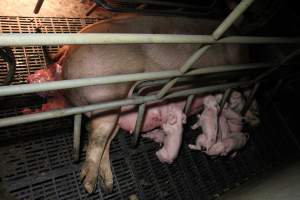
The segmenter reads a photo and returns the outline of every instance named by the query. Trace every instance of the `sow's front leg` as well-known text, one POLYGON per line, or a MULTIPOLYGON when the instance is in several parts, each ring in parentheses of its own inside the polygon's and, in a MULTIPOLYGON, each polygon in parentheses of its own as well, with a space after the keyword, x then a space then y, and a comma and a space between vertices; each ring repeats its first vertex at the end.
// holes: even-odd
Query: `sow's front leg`
MULTIPOLYGON (((108 140, 116 126, 118 118, 118 112, 115 113, 93 118, 91 122, 91 133, 89 137, 89 144, 87 150, 86 156, 86 160, 82 168, 80 177, 83 181, 84 186, 86 190, 90 193, 92 193, 96 183, 98 175, 98 170, 100 166, 100 161, 103 155, 105 147, 108 142, 108 140)), ((103 186, 107 188, 111 187, 111 183, 106 183, 104 178, 103 186)))

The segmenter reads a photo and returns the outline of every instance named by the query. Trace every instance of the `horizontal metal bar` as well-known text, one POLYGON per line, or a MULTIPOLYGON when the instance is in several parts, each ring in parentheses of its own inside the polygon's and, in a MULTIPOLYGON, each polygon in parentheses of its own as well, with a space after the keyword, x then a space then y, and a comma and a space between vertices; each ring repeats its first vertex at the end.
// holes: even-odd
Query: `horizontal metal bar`
POLYGON ((150 43, 157 44, 202 44, 225 43, 234 43, 253 44, 278 43, 283 44, 296 43, 300 43, 300 37, 289 38, 285 37, 266 37, 234 36, 226 37, 216 40, 210 35, 186 35, 164 34, 136 34, 102 33, 63 33, 55 34, 25 33, 0 33, 0 46, 18 46, 41 45, 50 45, 73 44, 133 44, 146 44, 150 43))
POLYGON ((272 37, 254 36, 255 37, 249 36, 228 36, 230 37, 225 37, 216 41, 216 42, 213 43, 228 43, 251 44, 299 44, 300 42, 300 37, 272 37))
MULTIPOLYGON (((72 115, 82 113, 90 112, 94 110, 99 110, 104 111, 109 110, 123 106, 128 105, 135 105, 149 102, 158 100, 155 94, 150 96, 138 97, 115 101, 105 103, 76 107, 63 109, 46 112, 32 114, 6 118, 0 119, 0 127, 4 127, 13 125, 33 122, 38 121, 55 118, 63 117, 72 115)), ((172 93, 172 94, 165 96, 164 99, 169 99, 179 97, 187 96, 193 94, 199 94, 203 93, 216 91, 247 84, 250 82, 237 82, 235 83, 230 83, 204 87, 191 89, 172 93)))
MULTIPOLYGON (((30 84, 7 86, 2 86, 0 92, 0 96, 6 96, 19 94, 34 93, 44 91, 74 88, 88 86, 118 83, 143 80, 153 80, 169 78, 181 76, 181 72, 177 70, 170 70, 168 71, 153 72, 130 74, 118 75, 97 77, 95 78, 91 78, 68 80, 56 81, 44 83, 36 84, 30 84)), ((201 68, 193 70, 185 74, 186 76, 215 73, 220 72, 236 71, 243 70, 249 70, 270 67, 275 63, 252 63, 254 64, 232 65, 228 65, 209 67, 201 68)))
POLYGON ((248 81, 246 82, 239 82, 224 84, 215 85, 211 86, 202 87, 198 88, 190 89, 179 91, 177 91, 171 94, 165 96, 164 99, 168 99, 180 97, 184 97, 190 95, 202 94, 204 93, 217 91, 226 89, 230 88, 234 88, 240 86, 242 86, 252 84, 252 81, 248 81))
POLYGON ((17 124, 28 123, 43 120, 62 117, 68 116, 76 114, 90 112, 94 110, 104 110, 102 111, 109 110, 115 108, 117 108, 124 105, 132 105, 139 104, 143 103, 147 101, 156 100, 156 96, 145 96, 147 97, 142 97, 133 99, 129 99, 117 101, 114 101, 106 103, 97 104, 79 107, 76 107, 45 112, 33 114, 23 115, 19 116, 0 119, 0 127, 3 127, 17 124))

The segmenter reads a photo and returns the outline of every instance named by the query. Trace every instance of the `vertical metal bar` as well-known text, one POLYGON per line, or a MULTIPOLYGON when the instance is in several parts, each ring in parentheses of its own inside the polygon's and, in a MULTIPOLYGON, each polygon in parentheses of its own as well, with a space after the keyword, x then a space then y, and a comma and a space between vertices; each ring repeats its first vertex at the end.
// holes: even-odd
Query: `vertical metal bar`
POLYGON ((242 14, 253 2, 255 0, 242 0, 237 6, 226 18, 218 27, 213 33, 212 35, 215 40, 219 39, 228 29, 242 14))
POLYGON ((133 147, 136 147, 137 144, 139 139, 140 133, 142 126, 144 117, 145 109, 145 103, 141 104, 139 106, 137 119, 134 132, 132 144, 133 147))
POLYGON ((250 107, 254 99, 254 97, 258 88, 260 85, 260 83, 256 83, 254 86, 254 87, 251 91, 249 95, 243 108, 242 107, 241 115, 244 116, 250 107))
POLYGON ((44 0, 38 0, 34 9, 34 14, 38 14, 42 5, 43 5, 44 0))
POLYGON ((82 114, 76 114, 74 117, 74 136, 73 143, 74 155, 73 153, 74 160, 75 162, 79 161, 79 157, 80 143, 81 128, 82 114))
POLYGON ((218 116, 220 116, 224 107, 226 102, 230 96, 230 95, 232 91, 231 87, 230 89, 229 87, 225 92, 220 103, 220 109, 218 113, 218 116))
POLYGON ((220 103, 220 108, 217 114, 218 115, 217 120, 217 137, 220 137, 221 141, 225 138, 222 137, 222 134, 219 134, 220 128, 220 116, 222 113, 223 107, 224 109, 225 104, 229 97, 231 93, 232 89, 231 88, 227 88, 229 89, 226 89, 220 103))
POLYGON ((192 103, 195 97, 195 95, 189 95, 187 99, 186 104, 184 110, 184 112, 186 115, 190 112, 192 103))

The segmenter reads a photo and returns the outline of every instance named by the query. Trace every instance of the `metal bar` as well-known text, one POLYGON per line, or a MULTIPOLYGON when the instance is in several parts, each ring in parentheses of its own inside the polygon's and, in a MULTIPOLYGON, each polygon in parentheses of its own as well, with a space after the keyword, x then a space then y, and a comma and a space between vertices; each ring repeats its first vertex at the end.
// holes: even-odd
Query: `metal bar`
POLYGON ((58 33, 60 34, 53 33, 49 34, 29 33, 0 33, 0 46, 15 46, 50 45, 73 44, 143 44, 153 43, 154 44, 198 44, 229 43, 252 44, 283 44, 300 43, 300 37, 289 38, 285 37, 261 37, 239 36, 234 36, 226 37, 216 40, 210 35, 183 35, 161 34, 141 34, 97 33, 58 33))
POLYGON ((33 14, 38 14, 43 4, 44 0, 37 0, 37 2, 33 12, 35 13, 33 14))
MULTIPOLYGON (((188 69, 192 67, 192 66, 206 51, 211 45, 206 45, 197 50, 185 63, 180 69, 181 74, 184 74, 188 69)), ((157 95, 158 95, 158 98, 160 98, 166 94, 176 83, 178 79, 179 78, 174 78, 176 79, 171 80, 161 89, 157 95)))
POLYGON ((181 91, 177 91, 171 94, 165 96, 163 99, 169 99, 191 95, 201 94, 209 92, 213 92, 226 89, 229 88, 235 88, 241 86, 252 84, 252 81, 248 81, 246 82, 237 82, 225 84, 221 84, 217 85, 203 87, 191 89, 181 91))
POLYGON ((97 5, 98 4, 94 3, 93 4, 88 10, 85 14, 85 16, 89 16, 97 7, 97 5))
POLYGON ((260 83, 256 83, 254 86, 254 87, 251 91, 248 97, 244 106, 241 111, 241 115, 244 116, 250 107, 254 99, 254 97, 258 88, 260 85, 260 83))
POLYGON ((195 95, 189 95, 186 102, 184 110, 184 112, 186 115, 190 112, 192 103, 195 97, 195 95))
POLYGON ((243 116, 245 115, 247 111, 250 107, 254 98, 256 92, 261 83, 260 82, 266 77, 272 74, 272 73, 280 68, 291 60, 300 55, 300 49, 296 49, 291 53, 289 54, 277 65, 264 73, 263 73, 254 79, 254 81, 255 85, 253 90, 251 92, 241 112, 242 117, 243 116))
POLYGON ((207 45, 202 47, 198 50, 190 57, 189 58, 185 63, 180 69, 180 71, 182 74, 185 73, 191 68, 193 64, 197 62, 202 55, 209 49, 211 45, 207 45))
MULTIPOLYGON (((137 97, 121 100, 104 103, 84 106, 57 110, 47 112, 11 117, 0 119, 0 128, 13 125, 38 121, 55 118, 68 116, 76 114, 90 112, 94 110, 98 110, 105 111, 127 105, 135 105, 157 100, 158 100, 155 94, 150 96, 137 97)), ((164 97, 163 99, 169 99, 173 98, 186 96, 194 94, 198 94, 215 91, 222 90, 233 87, 237 87, 243 85, 247 85, 253 82, 236 82, 234 83, 223 84, 217 85, 197 88, 186 90, 175 92, 171 94, 164 97)))
MULTIPOLYGON (((227 31, 234 22, 248 7, 255 0, 244 0, 239 3, 239 4, 225 19, 217 28, 213 33, 212 35, 215 40, 219 39, 224 33, 226 31, 227 31)), ((205 45, 195 52, 185 63, 180 69, 180 72, 183 74, 187 72, 192 66, 192 65, 196 63, 200 58, 211 46, 212 45, 205 45)), ((179 78, 175 78, 168 83, 162 88, 158 94, 158 98, 160 98, 166 94, 176 83, 178 79, 179 78)))
POLYGON ((199 8, 203 8, 197 5, 191 5, 187 3, 188 4, 173 2, 164 1, 152 0, 118 0, 118 2, 129 3, 133 3, 137 4, 135 3, 149 4, 163 6, 177 7, 186 8, 190 8, 194 9, 199 8))
MULTIPOLYGON (((21 94, 34 93, 44 91, 54 90, 67 89, 88 86, 108 84, 128 82, 132 81, 147 80, 153 80, 177 77, 182 74, 177 70, 168 70, 170 71, 153 72, 141 73, 120 75, 106 76, 94 78, 90 78, 69 80, 56 81, 44 83, 36 84, 30 84, 7 86, 2 86, 0 92, 0 96, 5 96, 21 94)), ((220 72, 237 71, 241 70, 260 69, 267 68, 271 67, 274 63, 252 63, 254 64, 234 65, 228 65, 212 67, 201 68, 193 70, 185 74, 186 76, 215 73, 220 72)))
POLYGON ((271 37, 253 36, 255 37, 249 36, 228 36, 215 41, 215 42, 212 43, 219 43, 223 44, 224 43, 230 43, 249 44, 299 44, 300 42, 300 38, 292 37, 288 38, 282 37, 271 37))
POLYGON ((32 114, 19 116, 0 119, 0 127, 3 127, 17 124, 28 123, 43 120, 55 118, 68 116, 76 114, 90 112, 94 110, 101 110, 105 111, 120 107, 126 105, 134 105, 156 100, 156 96, 145 96, 147 97, 142 97, 138 98, 121 100, 98 104, 88 105, 87 106, 75 107, 65 109, 55 110, 47 112, 32 114))
POLYGON ((237 6, 225 19, 212 34, 213 38, 217 40, 218 39, 223 35, 225 31, 227 31, 230 26, 234 23, 253 2, 255 0, 242 0, 237 6))
MULTIPOLYGON (((206 68, 210 70, 208 71, 204 68, 194 69, 185 74, 187 76, 183 76, 178 79, 177 82, 187 82, 195 80, 198 77, 192 76, 194 77, 190 77, 190 75, 196 75, 199 73, 202 75, 204 75, 212 73, 216 74, 221 71, 223 72, 232 71, 233 67, 232 69, 229 69, 233 66, 229 65, 227 66, 217 66, 206 68)), ((153 87, 163 85, 167 83, 168 83, 169 80, 167 79, 161 79, 159 80, 152 80, 144 81, 139 84, 136 85, 134 90, 136 94, 141 94, 141 93, 145 88, 149 87, 153 87)), ((240 65, 240 67, 238 69, 239 70, 245 69, 249 67, 249 65, 245 64, 247 65, 240 65)), ((265 63, 267 64, 263 66, 263 65, 258 68, 262 69, 265 67, 270 67, 272 64, 265 63)), ((256 68, 252 68, 251 66, 251 69, 258 69, 256 68)), ((237 69, 238 68, 234 67, 234 69, 237 69)), ((204 78, 202 77, 201 76, 202 79, 201 80, 204 78)), ((274 65, 276 65, 275 62, 274 65)), ((241 74, 243 73, 242 71, 241 74)))
POLYGON ((220 109, 218 113, 218 116, 220 116, 225 105, 225 104, 229 97, 232 91, 231 88, 228 88, 225 92, 220 103, 220 109))
POLYGON ((82 114, 76 114, 74 117, 74 133, 73 146, 74 152, 73 151, 74 155, 73 153, 74 160, 75 162, 79 161, 80 145, 81 126, 82 116, 82 114))
POLYGON ((145 110, 146 107, 144 102, 143 104, 139 105, 138 113, 136 122, 135 129, 132 142, 132 146, 135 147, 136 147, 137 144, 139 139, 141 129, 142 129, 143 122, 144 118, 145 110))

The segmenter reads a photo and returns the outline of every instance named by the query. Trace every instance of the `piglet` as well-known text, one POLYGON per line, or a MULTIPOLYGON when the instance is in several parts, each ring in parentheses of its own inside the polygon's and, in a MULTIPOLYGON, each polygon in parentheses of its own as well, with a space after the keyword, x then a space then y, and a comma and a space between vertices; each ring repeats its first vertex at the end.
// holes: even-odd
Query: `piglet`
MULTIPOLYGON (((205 114, 206 110, 206 106, 201 116, 198 114, 198 122, 191 127, 194 129, 201 126, 204 132, 197 137, 195 145, 190 144, 188 148, 195 150, 199 150, 204 151, 207 155, 214 156, 225 156, 232 152, 235 156, 235 151, 239 149, 245 145, 249 136, 250 135, 241 133, 243 125, 242 120, 242 116, 229 107, 228 103, 226 103, 220 115, 209 116, 212 117, 208 122, 213 121, 217 122, 217 132, 212 132, 209 130, 215 129, 215 125, 211 123, 204 124, 201 120, 204 120, 200 117, 205 114), (214 142, 210 148, 206 148, 209 138, 213 138, 211 137, 216 138, 215 144, 214 142)), ((216 102, 220 102, 222 95, 216 95, 215 98, 216 102)))
MULTIPOLYGON (((234 133, 230 135, 230 136, 219 141, 210 148, 209 150, 205 151, 206 154, 212 156, 227 156, 229 153, 237 150, 243 147, 246 143, 249 137, 249 136, 246 132, 245 134, 240 132, 238 133, 234 133)), ((235 152, 234 152, 233 157, 235 154, 235 152)))
POLYGON ((196 144, 194 145, 189 145, 189 148, 199 150, 204 149, 208 150, 212 145, 216 143, 218 130, 218 123, 217 119, 218 119, 217 115, 218 115, 219 106, 215 97, 211 95, 207 95, 209 96, 204 97, 204 110, 201 115, 198 115, 198 122, 192 126, 192 129, 195 129, 201 126, 203 131, 203 134, 199 135, 197 139, 196 140, 196 144))
MULTIPOLYGON (((172 163, 177 156, 181 145, 182 140, 183 124, 186 123, 186 115, 182 112, 186 101, 179 101, 181 102, 174 103, 162 102, 158 104, 151 105, 147 107, 142 128, 142 137, 149 138, 161 144, 162 148, 157 151, 156 154, 159 160, 163 163, 172 163)), ((121 115, 118 123, 121 128, 126 130, 132 133, 134 129, 137 117, 137 112, 127 110, 129 109, 123 106, 121 115)))
MULTIPOLYGON (((244 95, 242 93, 235 91, 233 91, 229 99, 228 107, 232 109, 234 112, 239 113, 241 112, 244 106, 246 101, 244 97, 244 96, 247 97, 249 96, 250 91, 246 91, 245 90, 244 95)), ((245 115, 243 119, 251 125, 253 126, 257 126, 260 122, 258 115, 259 115, 258 111, 258 107, 256 101, 254 100, 249 109, 245 114, 245 115)))
POLYGON ((165 133, 164 141, 163 142, 163 146, 160 150, 156 152, 156 154, 158 158, 162 163, 166 163, 171 164, 173 161, 177 156, 178 155, 182 140, 183 126, 181 125, 186 123, 186 117, 182 110, 177 108, 174 104, 171 104, 167 106, 167 110, 168 116, 167 121, 162 126, 162 128, 165 133))

